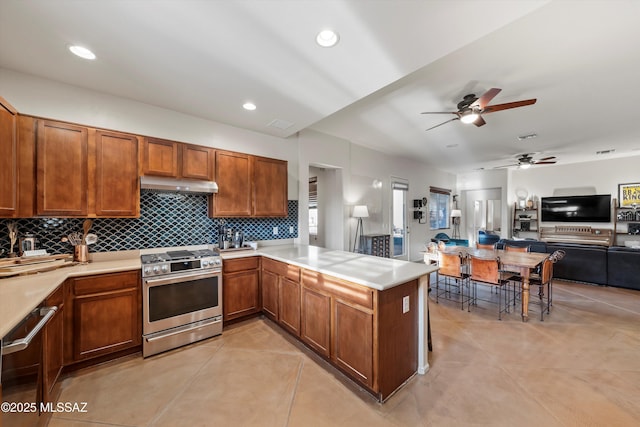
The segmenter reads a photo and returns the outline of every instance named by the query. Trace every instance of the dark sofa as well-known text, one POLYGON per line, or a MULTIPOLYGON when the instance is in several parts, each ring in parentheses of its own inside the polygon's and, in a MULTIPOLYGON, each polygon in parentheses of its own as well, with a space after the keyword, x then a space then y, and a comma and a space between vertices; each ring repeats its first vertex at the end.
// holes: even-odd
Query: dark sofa
POLYGON ((624 247, 610 247, 608 251, 607 284, 611 286, 640 290, 640 250, 624 247))
POLYGON ((580 244, 564 243, 547 243, 547 252, 551 253, 557 250, 564 250, 566 254, 565 258, 554 266, 553 272, 553 276, 557 278, 598 284, 607 285, 608 259, 608 247, 602 246, 580 244))
POLYGON ((571 243, 550 243, 534 240, 520 240, 500 239, 495 244, 497 249, 503 249, 507 245, 519 247, 531 246, 531 252, 552 253, 557 250, 564 250, 566 255, 561 261, 554 265, 553 278, 640 290, 640 249, 635 249, 624 247, 611 247, 571 243))

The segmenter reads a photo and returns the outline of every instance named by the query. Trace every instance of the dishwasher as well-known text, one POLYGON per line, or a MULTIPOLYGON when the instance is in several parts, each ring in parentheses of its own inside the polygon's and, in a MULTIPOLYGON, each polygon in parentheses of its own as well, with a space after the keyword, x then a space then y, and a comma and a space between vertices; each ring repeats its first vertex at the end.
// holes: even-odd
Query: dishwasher
POLYGON ((42 408, 43 345, 42 330, 58 309, 54 306, 50 307, 40 306, 35 309, 5 336, 0 339, 2 356, 0 360, 0 384, 1 396, 0 427, 23 426, 37 426, 42 424, 43 420, 40 416, 42 408))

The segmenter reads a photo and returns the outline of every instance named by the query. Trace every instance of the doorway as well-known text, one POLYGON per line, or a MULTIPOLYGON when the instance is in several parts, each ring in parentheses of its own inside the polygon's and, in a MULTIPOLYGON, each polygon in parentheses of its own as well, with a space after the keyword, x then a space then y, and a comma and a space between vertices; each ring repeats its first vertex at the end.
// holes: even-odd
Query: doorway
POLYGON ((502 188, 495 188, 491 189, 475 190, 465 191, 465 202, 466 208, 464 217, 471 219, 466 222, 466 232, 468 236, 470 246, 474 246, 478 239, 478 231, 482 230, 494 232, 496 234, 501 234, 502 218, 502 188))
POLYGON ((408 181, 398 178, 392 178, 391 185, 391 193, 392 235, 392 256, 397 259, 408 260, 409 256, 408 251, 408 237, 409 233, 407 217, 407 203, 408 181))
POLYGON ((344 246, 343 228, 344 230, 343 212, 342 169, 328 166, 309 165, 309 197, 308 204, 309 226, 309 245, 339 250, 343 250, 344 246))

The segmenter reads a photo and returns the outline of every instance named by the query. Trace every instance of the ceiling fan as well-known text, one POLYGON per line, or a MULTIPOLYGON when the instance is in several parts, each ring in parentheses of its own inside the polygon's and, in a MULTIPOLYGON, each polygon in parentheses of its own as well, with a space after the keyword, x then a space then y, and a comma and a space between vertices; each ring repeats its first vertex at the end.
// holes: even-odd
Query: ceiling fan
POLYGON ((498 88, 491 88, 478 98, 475 94, 469 94, 464 96, 462 101, 457 104, 458 111, 452 112, 423 112, 420 114, 451 114, 456 115, 456 117, 427 129, 427 131, 435 128, 452 121, 459 120, 467 124, 472 123, 478 127, 482 126, 486 123, 481 114, 486 114, 498 111, 520 107, 535 104, 538 99, 530 99, 501 104, 487 105, 502 89, 498 88))
POLYGON ((533 165, 550 164, 556 164, 556 156, 550 156, 542 158, 538 160, 534 160, 532 156, 533 152, 529 154, 525 153, 516 158, 517 163, 513 164, 498 166, 494 169, 500 168, 504 168, 516 166, 520 168, 524 169, 528 168, 533 165))

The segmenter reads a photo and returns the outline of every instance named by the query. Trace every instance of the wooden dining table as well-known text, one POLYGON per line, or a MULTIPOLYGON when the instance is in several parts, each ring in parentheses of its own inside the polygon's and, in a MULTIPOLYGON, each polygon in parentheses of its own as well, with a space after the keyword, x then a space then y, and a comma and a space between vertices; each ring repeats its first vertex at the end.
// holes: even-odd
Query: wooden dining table
POLYGON ((530 294, 529 290, 530 284, 530 274, 550 255, 546 253, 509 251, 500 250, 482 249, 460 246, 448 246, 444 248, 443 252, 448 253, 461 253, 464 255, 471 255, 484 258, 499 258, 502 270, 518 273, 522 278, 522 307, 521 313, 523 322, 528 321, 528 306, 530 294))

